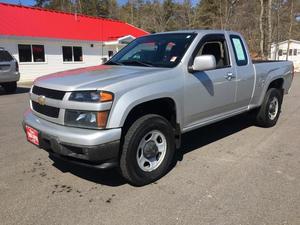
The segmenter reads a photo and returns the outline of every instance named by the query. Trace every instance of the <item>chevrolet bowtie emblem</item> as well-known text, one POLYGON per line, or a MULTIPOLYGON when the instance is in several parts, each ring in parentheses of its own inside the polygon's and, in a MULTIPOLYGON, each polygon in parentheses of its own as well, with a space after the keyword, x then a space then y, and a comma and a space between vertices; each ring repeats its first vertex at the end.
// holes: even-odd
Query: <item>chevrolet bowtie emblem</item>
POLYGON ((38 103, 41 105, 45 105, 46 101, 46 97, 41 95, 39 96, 38 97, 38 103))

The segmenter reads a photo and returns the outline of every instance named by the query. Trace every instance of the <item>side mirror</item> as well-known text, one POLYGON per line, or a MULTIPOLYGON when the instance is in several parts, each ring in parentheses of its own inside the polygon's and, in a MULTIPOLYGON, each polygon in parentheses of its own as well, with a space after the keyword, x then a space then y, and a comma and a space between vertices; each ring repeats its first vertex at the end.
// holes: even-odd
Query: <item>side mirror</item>
POLYGON ((192 71, 202 71, 216 69, 216 60, 214 55, 203 55, 195 57, 193 64, 191 68, 192 71))

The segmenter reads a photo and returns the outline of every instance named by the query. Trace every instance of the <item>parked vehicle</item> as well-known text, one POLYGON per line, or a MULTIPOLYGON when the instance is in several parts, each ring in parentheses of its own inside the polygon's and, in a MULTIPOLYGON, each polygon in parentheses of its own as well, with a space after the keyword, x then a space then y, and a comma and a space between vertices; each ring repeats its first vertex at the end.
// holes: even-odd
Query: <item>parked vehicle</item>
POLYGON ((7 93, 13 93, 16 91, 17 87, 17 81, 19 81, 20 76, 18 63, 16 59, 7 51, 2 48, 0 48, 0 86, 2 86, 7 93))
POLYGON ((153 34, 136 39, 114 56, 104 65, 62 72, 42 77, 36 80, 30 92, 30 109, 24 114, 24 127, 29 141, 38 146, 49 151, 51 155, 74 163, 101 168, 119 167, 123 176, 133 185, 144 185, 159 179, 168 171, 176 149, 180 147, 181 134, 247 111, 254 110, 257 124, 264 127, 271 127, 275 125, 280 114, 284 94, 288 93, 293 77, 293 65, 290 61, 272 62, 252 62, 245 42, 242 36, 235 32, 207 30, 195 30, 153 34))

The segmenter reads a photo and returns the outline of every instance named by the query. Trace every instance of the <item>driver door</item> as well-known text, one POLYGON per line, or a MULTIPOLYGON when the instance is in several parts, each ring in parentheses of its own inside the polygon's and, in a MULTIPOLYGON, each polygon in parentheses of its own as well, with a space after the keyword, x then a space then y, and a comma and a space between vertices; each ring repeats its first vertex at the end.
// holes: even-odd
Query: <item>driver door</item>
POLYGON ((185 118, 184 123, 186 129, 203 124, 218 117, 218 116, 234 109, 237 83, 235 76, 235 70, 231 65, 226 37, 222 34, 206 35, 200 42, 197 47, 190 62, 193 62, 195 57, 201 55, 215 55, 217 65, 216 69, 189 73, 185 74, 184 109, 185 118))

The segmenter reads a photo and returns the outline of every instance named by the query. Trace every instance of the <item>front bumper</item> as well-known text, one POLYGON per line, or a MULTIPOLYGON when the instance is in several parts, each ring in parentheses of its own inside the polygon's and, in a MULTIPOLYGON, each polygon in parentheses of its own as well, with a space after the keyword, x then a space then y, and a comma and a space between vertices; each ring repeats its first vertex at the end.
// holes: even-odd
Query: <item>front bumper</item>
POLYGON ((23 124, 23 128, 27 125, 35 129, 39 132, 39 141, 40 143, 39 147, 46 150, 51 154, 56 157, 78 164, 100 168, 108 168, 116 165, 119 157, 119 146, 121 135, 121 128, 104 130, 100 130, 84 129, 64 126, 47 121, 36 116, 29 110, 27 110, 24 115, 23 124))

